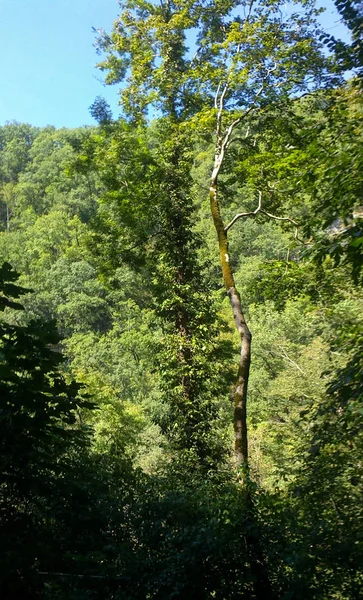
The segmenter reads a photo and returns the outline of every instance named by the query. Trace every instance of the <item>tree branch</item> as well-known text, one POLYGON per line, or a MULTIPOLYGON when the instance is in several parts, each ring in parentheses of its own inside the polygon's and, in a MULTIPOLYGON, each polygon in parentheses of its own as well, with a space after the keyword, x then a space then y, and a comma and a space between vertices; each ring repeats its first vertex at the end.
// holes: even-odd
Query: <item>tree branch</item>
POLYGON ((282 348, 282 357, 284 358, 291 364, 299 371, 304 375, 306 375, 306 373, 301 369, 297 363, 288 356, 285 350, 285 349, 282 348))
MULTIPOLYGON (((281 221, 286 221, 292 223, 297 229, 298 225, 292 218, 286 217, 280 217, 266 211, 262 209, 262 192, 258 191, 259 196, 258 207, 253 211, 246 212, 237 214, 224 229, 225 233, 227 233, 229 229, 233 226, 235 222, 241 218, 251 216, 255 216, 258 214, 262 214, 270 218, 281 221)), ((295 239, 297 239, 297 230, 295 234, 295 239)))
POLYGON ((218 86, 215 98, 215 107, 218 111, 217 116, 217 130, 216 128, 217 141, 218 147, 221 141, 222 123, 222 119, 224 107, 224 102, 226 94, 228 90, 229 85, 228 80, 224 86, 223 90, 219 98, 219 95, 221 87, 221 82, 218 86))
MULTIPOLYGON (((231 136, 235 127, 247 117, 250 113, 256 109, 257 105, 257 99, 261 94, 264 89, 267 80, 271 74, 277 67, 276 61, 274 61, 274 67, 268 68, 266 74, 263 78, 261 87, 259 89, 256 93, 253 101, 251 105, 241 116, 234 120, 224 133, 224 139, 222 143, 221 150, 221 164, 223 161, 224 155, 229 146, 231 142, 231 136)), ((223 109, 223 106, 220 106, 220 113, 223 109)))
POLYGON ((221 81, 218 85, 214 100, 214 106, 217 111, 218 109, 218 99, 221 86, 221 81))
POLYGON ((198 47, 193 56, 189 64, 189 67, 192 67, 194 63, 198 56, 198 55, 202 48, 200 47, 198 47))
MULTIPOLYGON (((262 84, 256 93, 251 105, 246 109, 244 113, 237 118, 228 126, 226 130, 222 134, 222 125, 224 106, 225 97, 229 88, 229 75, 220 96, 221 83, 219 83, 214 100, 215 109, 218 110, 217 117, 216 138, 217 136, 217 148, 212 176, 212 185, 216 184, 220 170, 222 166, 225 154, 232 140, 231 136, 235 128, 252 112, 257 108, 257 100, 264 89, 266 81, 267 81, 271 74, 278 66, 275 60, 274 64, 271 68, 267 68, 266 74, 262 79, 262 84)), ((251 12, 254 0, 251 0, 249 10, 248 16, 245 22, 247 22, 251 12)), ((237 45, 237 53, 240 53, 240 44, 237 45)), ((228 230, 228 225, 226 230, 228 230)))

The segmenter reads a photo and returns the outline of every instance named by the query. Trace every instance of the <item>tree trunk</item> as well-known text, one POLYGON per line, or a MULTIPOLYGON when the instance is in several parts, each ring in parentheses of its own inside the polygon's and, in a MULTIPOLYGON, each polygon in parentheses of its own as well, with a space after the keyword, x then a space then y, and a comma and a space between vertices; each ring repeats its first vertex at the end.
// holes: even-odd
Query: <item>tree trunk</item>
POLYGON ((217 194, 217 176, 212 175, 212 179, 210 189, 210 202, 212 215, 218 238, 221 264, 224 284, 229 297, 233 313, 235 325, 241 340, 241 347, 238 371, 238 378, 236 388, 234 394, 234 419, 235 441, 235 457, 238 466, 243 466, 248 468, 248 451, 247 418, 247 393, 251 354, 251 344, 252 336, 247 324, 242 310, 240 296, 236 287, 233 274, 230 263, 227 233, 220 213, 220 209, 217 194))
POLYGON ((275 596, 270 583, 267 565, 261 543, 252 497, 249 477, 248 462, 247 402, 247 395, 251 358, 251 348, 252 336, 245 319, 242 308, 240 296, 235 283, 230 261, 227 234, 220 211, 217 193, 218 176, 223 159, 223 153, 218 152, 218 147, 211 179, 210 192, 210 201, 211 211, 218 239, 222 272, 224 284, 231 303, 235 325, 239 335, 241 343, 237 385, 234 394, 235 459, 238 466, 243 468, 243 481, 245 486, 246 500, 246 510, 250 513, 252 529, 246 536, 246 542, 250 554, 249 558, 252 576, 254 580, 253 593, 255 600, 275 600, 275 596))

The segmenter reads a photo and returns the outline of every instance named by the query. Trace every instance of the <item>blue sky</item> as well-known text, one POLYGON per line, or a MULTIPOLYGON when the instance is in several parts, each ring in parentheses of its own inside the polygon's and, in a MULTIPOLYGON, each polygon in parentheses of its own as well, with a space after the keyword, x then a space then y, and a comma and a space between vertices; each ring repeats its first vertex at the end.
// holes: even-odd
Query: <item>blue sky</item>
MULTIPOLYGON (((0 125, 7 121, 16 120, 38 126, 75 127, 94 122, 88 110, 97 95, 105 97, 113 109, 114 115, 118 114, 116 87, 105 87, 102 83, 102 74, 94 67, 98 59, 93 45, 95 38, 92 27, 110 30, 118 12, 118 0, 0 0, 0 125)), ((330 0, 322 0, 322 4, 328 7, 323 19, 324 26, 335 36, 344 35, 344 29, 337 23, 338 17, 330 0)))
POLYGON ((94 66, 99 59, 93 46, 95 36, 91 27, 110 29, 118 13, 118 0, 0 0, 0 125, 9 119, 41 126, 50 125, 74 127, 93 122, 88 110, 97 95, 105 96, 117 115, 117 89, 113 87, 104 87, 100 81, 102 75, 94 66))

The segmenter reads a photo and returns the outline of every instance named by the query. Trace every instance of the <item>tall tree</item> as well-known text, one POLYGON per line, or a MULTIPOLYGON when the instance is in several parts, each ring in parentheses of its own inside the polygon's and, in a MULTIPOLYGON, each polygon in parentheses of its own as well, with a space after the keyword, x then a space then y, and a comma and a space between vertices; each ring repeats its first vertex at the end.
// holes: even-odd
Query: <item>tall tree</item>
POLYGON ((224 351, 214 342, 221 324, 216 314, 214 296, 209 282, 203 275, 204 266, 198 259, 201 240, 195 230, 196 210, 191 192, 193 183, 191 176, 192 158, 190 143, 178 124, 165 117, 152 129, 152 136, 143 128, 134 129, 123 122, 115 124, 108 130, 104 129, 95 136, 90 147, 83 149, 109 190, 100 203, 97 221, 94 225, 91 246, 97 245, 102 265, 115 282, 114 271, 126 263, 132 266, 138 291, 133 297, 140 308, 146 304, 154 311, 155 322, 161 329, 162 338, 157 344, 154 369, 162 365, 160 372, 165 403, 169 408, 164 426, 173 442, 203 464, 217 461, 221 458, 222 446, 214 429, 220 405, 217 381, 227 376, 220 371, 224 351))
MULTIPOLYGON (((224 284, 231 303, 236 327, 241 339, 241 349, 237 384, 234 396, 235 453, 238 464, 247 467, 248 455, 246 413, 247 389, 251 355, 251 335, 242 309, 241 300, 234 281, 227 234, 235 221, 245 216, 263 215, 280 219, 289 217, 268 214, 262 207, 262 198, 273 195, 266 182, 258 192, 260 200, 256 210, 238 213, 229 225, 224 224, 220 204, 220 178, 226 168, 229 147, 237 138, 236 131, 242 129, 243 138, 249 143, 258 125, 258 117, 277 105, 283 110, 293 97, 310 92, 317 86, 329 80, 327 61, 323 56, 315 19, 317 12, 313 2, 304 2, 302 7, 295 2, 288 6, 279 0, 255 2, 235 0, 206 3, 179 0, 156 4, 139 0, 131 0, 121 4, 121 11, 111 34, 104 33, 99 40, 99 50, 108 54, 99 67, 107 72, 106 83, 125 82, 119 96, 125 113, 133 122, 144 122, 149 109, 160 115, 165 135, 162 151, 169 164, 164 185, 168 189, 170 242, 180 260, 188 245, 187 204, 184 190, 188 175, 189 138, 195 130, 210 144, 215 129, 215 155, 210 184, 211 210, 218 238, 224 284), (188 51, 187 43, 194 45, 193 52, 188 51)), ((176 320, 181 339, 188 340, 189 327, 183 302, 176 320)), ((180 265, 176 272, 181 298, 185 297, 187 283, 185 266, 180 265)), ((183 342, 179 362, 189 363, 190 348, 183 342)), ((190 397, 189 381, 186 377, 183 384, 185 397, 190 397)), ((224 191, 224 199, 229 202, 228 194, 224 191)))

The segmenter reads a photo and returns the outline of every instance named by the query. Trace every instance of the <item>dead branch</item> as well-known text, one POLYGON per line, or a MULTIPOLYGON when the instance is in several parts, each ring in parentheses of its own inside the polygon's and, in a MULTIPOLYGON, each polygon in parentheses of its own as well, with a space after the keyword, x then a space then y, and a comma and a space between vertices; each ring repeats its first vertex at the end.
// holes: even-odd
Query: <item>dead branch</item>
POLYGON ((298 240, 297 236, 298 224, 292 219, 288 217, 280 217, 272 214, 262 209, 262 191, 258 191, 259 199, 257 208, 253 211, 246 212, 237 214, 224 229, 225 233, 227 233, 229 229, 233 226, 236 221, 242 218, 252 216, 254 217, 258 214, 262 214, 272 219, 289 222, 296 227, 295 239, 298 240))

